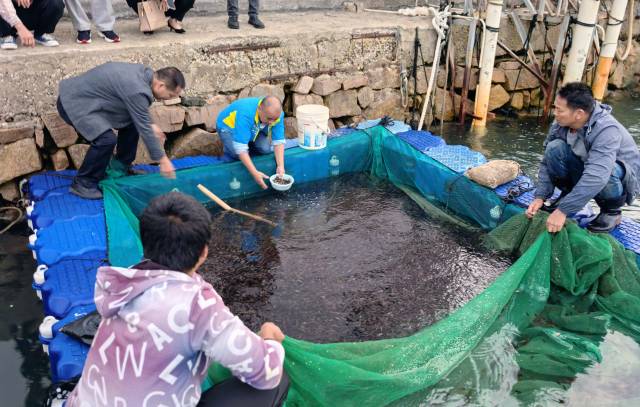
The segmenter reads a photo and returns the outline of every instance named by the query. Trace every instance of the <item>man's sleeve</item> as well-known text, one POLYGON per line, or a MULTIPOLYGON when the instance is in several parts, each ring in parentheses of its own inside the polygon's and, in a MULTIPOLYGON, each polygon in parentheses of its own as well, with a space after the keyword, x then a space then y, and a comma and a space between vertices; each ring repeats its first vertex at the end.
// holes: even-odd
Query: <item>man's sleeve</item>
POLYGON ((558 209, 569 216, 579 211, 606 186, 613 171, 615 164, 617 152, 619 149, 621 141, 621 136, 618 130, 615 126, 610 126, 602 130, 595 140, 589 151, 586 163, 581 177, 570 193, 559 203, 558 209))
POLYGON ((271 389, 277 387, 283 374, 285 351, 281 344, 274 340, 264 340, 245 326, 242 321, 225 306, 221 298, 212 290, 201 290, 193 301, 191 315, 194 322, 194 328, 192 336, 192 345, 195 350, 203 350, 208 357, 229 369, 235 377, 257 389, 271 389))
POLYGON ((148 96, 142 93, 136 93, 138 94, 131 95, 123 99, 138 133, 139 134, 148 150, 152 160, 157 161, 161 159, 165 154, 164 148, 160 144, 158 139, 153 131, 151 126, 152 122, 150 116, 149 109, 151 102, 148 97, 148 96))
POLYGON ((235 152, 238 155, 244 153, 248 153, 249 149, 248 144, 251 141, 253 128, 253 123, 250 118, 245 115, 241 115, 239 111, 236 117, 235 127, 232 129, 234 142, 233 144, 235 152))

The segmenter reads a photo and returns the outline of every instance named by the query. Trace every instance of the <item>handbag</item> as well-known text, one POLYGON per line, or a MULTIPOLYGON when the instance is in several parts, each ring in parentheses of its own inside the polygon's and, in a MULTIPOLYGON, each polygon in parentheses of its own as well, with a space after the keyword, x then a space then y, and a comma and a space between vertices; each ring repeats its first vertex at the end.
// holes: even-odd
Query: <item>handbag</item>
POLYGON ((153 31, 160 28, 165 27, 167 23, 165 15, 160 6, 162 4, 157 0, 148 0, 139 2, 138 5, 139 27, 140 31, 153 31))

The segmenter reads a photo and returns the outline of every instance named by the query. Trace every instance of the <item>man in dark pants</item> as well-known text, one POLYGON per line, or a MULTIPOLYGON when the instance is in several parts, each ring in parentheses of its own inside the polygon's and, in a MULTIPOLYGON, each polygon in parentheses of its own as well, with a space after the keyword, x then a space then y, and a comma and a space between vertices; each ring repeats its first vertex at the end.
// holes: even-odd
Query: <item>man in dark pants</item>
POLYGON ((99 181, 103 179, 115 148, 117 152, 115 158, 123 168, 129 169, 134 160, 137 149, 138 138, 142 137, 152 159, 159 163, 161 174, 168 178, 175 178, 175 171, 160 142, 165 136, 158 126, 151 123, 149 108, 154 99, 163 100, 177 97, 185 87, 184 75, 175 67, 164 68, 155 72, 151 69, 142 65, 110 62, 99 66, 79 76, 63 80, 60 84, 57 105, 60 116, 82 136, 91 143, 90 147, 70 189, 72 193, 86 199, 102 199, 102 193, 98 187, 99 181), (119 130, 117 136, 113 129, 119 130))
POLYGON ((611 114, 611 107, 594 100, 590 88, 586 85, 578 82, 568 84, 560 89, 556 98, 554 112, 555 118, 545 142, 545 151, 538 175, 539 180, 533 201, 527 209, 526 216, 533 217, 544 205, 544 201, 550 197, 556 187, 563 191, 561 195, 548 210, 552 212, 547 219, 547 230, 552 233, 560 231, 564 225, 566 218, 579 211, 593 198, 600 208, 600 215, 588 224, 588 229, 594 232, 611 232, 621 221, 621 207, 625 204, 631 204, 638 193, 639 187, 637 178, 640 173, 640 153, 635 142, 628 132, 611 114))
POLYGON ((13 2, 10 0, 0 0, 0 49, 7 50, 12 50, 17 48, 16 36, 19 37, 23 46, 32 47, 36 43, 48 47, 59 46, 58 41, 51 35, 55 30, 56 26, 63 14, 64 4, 62 0, 20 0, 13 2))
MULTIPOLYGON (((248 0, 249 6, 249 19, 248 23, 256 28, 261 29, 266 28, 262 21, 258 18, 259 4, 259 0, 248 0)), ((238 0, 227 0, 227 10, 229 18, 228 21, 228 27, 232 29, 239 29, 238 14, 238 0)))
MULTIPOLYGON (((193 8, 195 0, 175 0, 171 6, 166 0, 161 1, 161 10, 165 11, 165 16, 169 18, 167 23, 170 30, 181 35, 187 31, 182 27, 182 22, 187 12, 193 8)), ((143 0, 126 0, 130 8, 138 15, 138 3, 143 0)), ((148 35, 153 34, 153 31, 145 31, 144 34, 148 35)))

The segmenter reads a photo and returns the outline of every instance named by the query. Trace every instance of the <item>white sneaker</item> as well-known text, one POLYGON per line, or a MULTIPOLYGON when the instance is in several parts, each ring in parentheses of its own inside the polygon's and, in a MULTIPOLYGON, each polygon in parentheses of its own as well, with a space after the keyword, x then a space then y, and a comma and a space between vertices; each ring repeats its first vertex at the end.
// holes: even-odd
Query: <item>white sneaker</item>
POLYGON ((7 50, 14 50, 18 48, 18 47, 15 36, 9 35, 4 37, 0 38, 0 49, 7 50))
POLYGON ((59 46, 59 42, 50 34, 41 34, 43 35, 33 37, 35 38, 35 42, 46 47, 55 47, 59 46))

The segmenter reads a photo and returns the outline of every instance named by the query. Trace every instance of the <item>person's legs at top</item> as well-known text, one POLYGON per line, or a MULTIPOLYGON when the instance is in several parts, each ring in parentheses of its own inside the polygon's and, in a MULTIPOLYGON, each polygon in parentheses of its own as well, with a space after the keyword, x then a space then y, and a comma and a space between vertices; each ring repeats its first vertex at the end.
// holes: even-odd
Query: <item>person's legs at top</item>
POLYGON ((112 43, 116 43, 120 42, 120 38, 114 30, 115 18, 111 0, 91 0, 91 7, 92 19, 102 38, 104 38, 106 42, 112 43))
POLYGON ((264 23, 258 18, 259 8, 259 0, 249 0, 249 19, 248 23, 256 28, 261 29, 265 28, 264 23))
POLYGON ((61 0, 34 0, 28 9, 23 9, 25 14, 21 19, 28 28, 34 31, 34 36, 36 43, 44 46, 53 47, 59 45, 58 41, 52 36, 57 25, 63 14, 64 8, 64 2, 61 0))
MULTIPOLYGON (((182 22, 187 12, 193 8, 195 0, 175 0, 175 10, 170 9, 166 12, 166 16, 178 22, 182 22)), ((181 26, 178 28, 171 25, 171 22, 169 22, 169 27, 175 32, 181 34, 186 32, 181 26)))
POLYGON ((215 406, 236 407, 278 407, 282 405, 286 399, 289 386, 289 380, 286 371, 283 375, 279 385, 275 388, 270 390, 258 390, 243 382, 234 377, 217 384, 203 394, 197 406, 198 407, 211 407, 215 406))
POLYGON ((73 25, 77 33, 77 37, 76 42, 80 44, 87 44, 91 43, 91 21, 83 7, 81 0, 65 0, 66 6, 73 25))
POLYGON ((229 28, 234 29, 239 29, 238 14, 238 0, 227 0, 228 25, 229 28))

